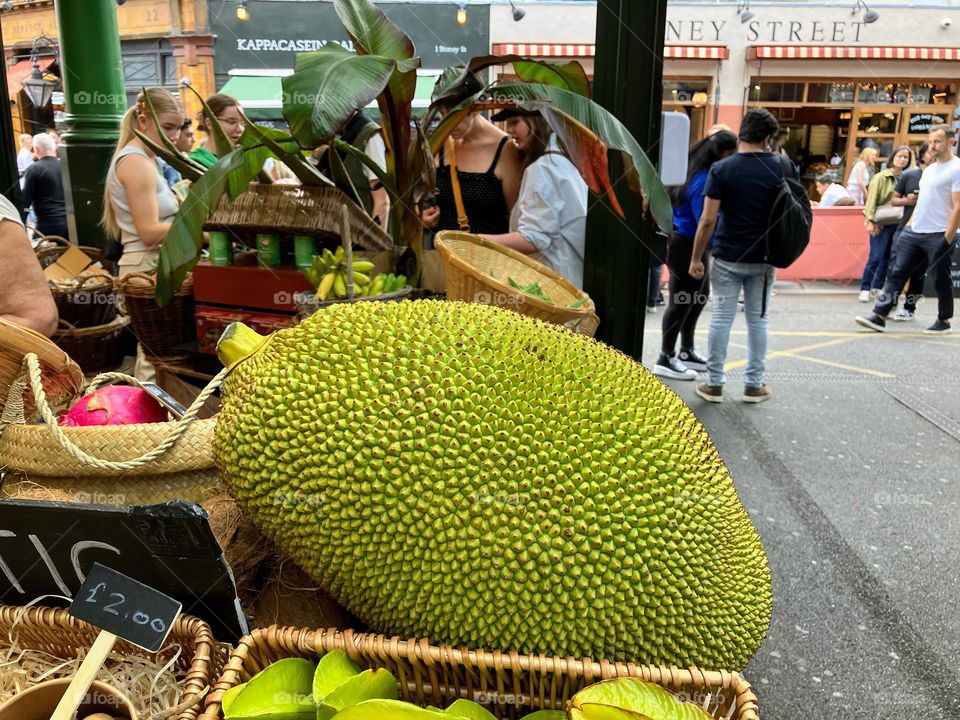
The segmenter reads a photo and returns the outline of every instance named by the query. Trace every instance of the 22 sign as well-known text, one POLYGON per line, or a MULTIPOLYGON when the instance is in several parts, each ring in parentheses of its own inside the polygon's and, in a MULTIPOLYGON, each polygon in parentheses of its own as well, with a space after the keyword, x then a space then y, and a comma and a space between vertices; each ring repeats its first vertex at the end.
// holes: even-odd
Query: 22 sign
POLYGON ((71 615, 103 629, 148 651, 155 652, 160 650, 182 607, 180 602, 100 563, 95 562, 69 609, 71 615))

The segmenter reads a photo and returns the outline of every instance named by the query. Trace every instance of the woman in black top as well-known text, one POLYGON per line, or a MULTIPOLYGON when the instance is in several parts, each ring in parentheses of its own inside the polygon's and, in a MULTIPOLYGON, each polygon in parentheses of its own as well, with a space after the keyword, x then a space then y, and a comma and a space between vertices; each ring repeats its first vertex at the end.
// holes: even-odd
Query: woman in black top
MULTIPOLYGON (((479 113, 470 113, 451 134, 456 157, 456 165, 463 203, 470 231, 474 233, 501 234, 508 232, 510 213, 518 197, 522 170, 518 151, 506 135, 479 113)), ((448 144, 438 155, 436 207, 425 209, 422 214, 424 225, 435 230, 459 230, 460 226, 453 188, 448 144)))

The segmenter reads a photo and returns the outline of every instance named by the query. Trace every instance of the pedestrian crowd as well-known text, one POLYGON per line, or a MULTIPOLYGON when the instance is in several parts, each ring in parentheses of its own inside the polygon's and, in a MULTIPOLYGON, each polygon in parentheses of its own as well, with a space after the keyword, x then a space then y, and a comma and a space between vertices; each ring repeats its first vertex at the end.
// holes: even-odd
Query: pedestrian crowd
MULTIPOLYGON (((732 323, 741 306, 747 324, 747 361, 743 377, 743 402, 761 403, 773 395, 765 380, 768 328, 767 314, 775 272, 769 260, 769 244, 779 219, 770 211, 788 178, 797 179, 796 167, 782 151, 784 134, 771 112, 754 108, 744 115, 738 136, 720 127, 690 149, 687 182, 671 191, 674 208, 674 226, 665 257, 669 273, 667 308, 662 320, 661 350, 652 372, 660 377, 677 380, 696 380, 698 370, 707 374, 695 393, 708 402, 722 402, 727 378, 724 369, 732 323), (709 298, 713 306, 705 356, 694 345, 697 322, 709 298)), ((874 148, 864 148, 844 188, 827 173, 816 178, 821 207, 862 205, 871 247, 860 284, 862 301, 876 300, 872 315, 855 317, 858 325, 884 333, 888 319, 903 294, 904 303, 892 320, 913 321, 927 271, 931 273, 938 298, 938 315, 926 334, 950 333, 954 302, 951 275, 952 250, 960 222, 960 159, 953 154, 953 138, 945 125, 932 129, 917 158, 909 146, 895 148, 883 168, 877 170, 878 154, 874 148)), ((650 283, 659 287, 659 266, 650 283)))

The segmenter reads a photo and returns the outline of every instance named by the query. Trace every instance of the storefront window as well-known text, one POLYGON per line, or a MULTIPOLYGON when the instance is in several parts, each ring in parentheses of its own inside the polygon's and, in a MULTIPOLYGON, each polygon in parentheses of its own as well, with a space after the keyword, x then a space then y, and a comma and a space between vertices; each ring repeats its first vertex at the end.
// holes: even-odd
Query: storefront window
POLYGON ((663 83, 663 103, 685 103, 696 104, 695 96, 699 96, 697 100, 703 99, 703 95, 709 95, 709 82, 698 80, 684 80, 680 81, 669 81, 663 83))
POLYGON ((898 113, 860 113, 858 117, 857 130, 860 135, 866 134, 870 135, 879 134, 895 134, 897 130, 898 113))
POLYGON ((921 112, 917 113, 910 113, 908 119, 908 134, 922 134, 927 133, 935 127, 949 123, 949 113, 938 113, 921 112))
POLYGON ((930 104, 956 106, 958 103, 958 84, 936 83, 925 83, 923 84, 914 84, 913 89, 914 96, 918 99, 912 101, 916 104, 930 104))
POLYGON ((762 102, 802 102, 804 95, 804 83, 788 82, 753 82, 751 93, 751 100, 762 102))

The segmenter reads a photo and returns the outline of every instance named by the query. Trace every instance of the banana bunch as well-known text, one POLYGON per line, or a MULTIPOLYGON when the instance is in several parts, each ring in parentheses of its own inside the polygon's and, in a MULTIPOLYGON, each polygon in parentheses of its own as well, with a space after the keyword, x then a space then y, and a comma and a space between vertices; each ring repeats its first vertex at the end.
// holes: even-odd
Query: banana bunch
MULTIPOLYGON (((307 278, 316 289, 316 296, 318 300, 323 301, 332 293, 334 297, 343 298, 347 297, 347 273, 345 252, 342 247, 338 247, 335 253, 325 248, 322 254, 313 256, 311 267, 304 271, 307 278)), ((363 290, 372 284, 369 274, 374 268, 374 263, 367 260, 355 260, 353 262, 353 282, 356 294, 361 295, 370 294, 363 290)))
POLYGON ((402 275, 398 275, 390 274, 379 274, 373 278, 369 284, 360 288, 359 293, 364 296, 375 296, 392 292, 402 289, 406 286, 407 280, 406 276, 402 275))

